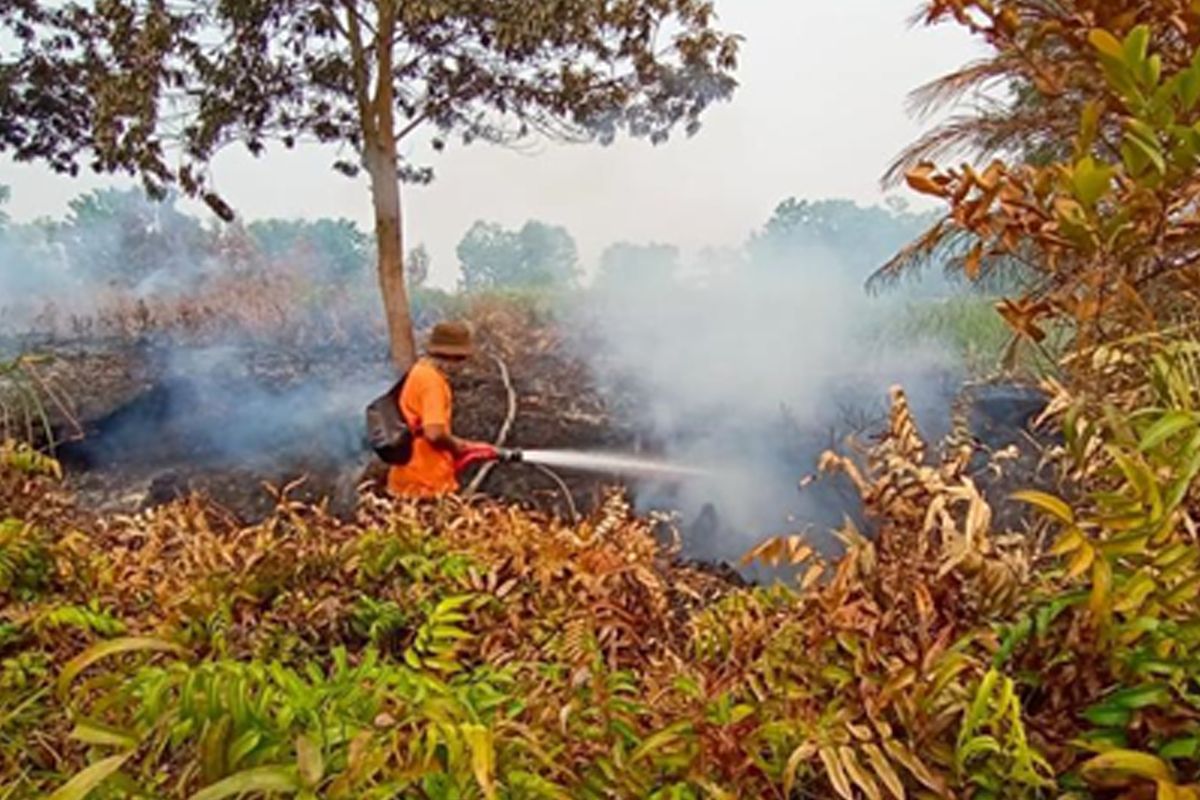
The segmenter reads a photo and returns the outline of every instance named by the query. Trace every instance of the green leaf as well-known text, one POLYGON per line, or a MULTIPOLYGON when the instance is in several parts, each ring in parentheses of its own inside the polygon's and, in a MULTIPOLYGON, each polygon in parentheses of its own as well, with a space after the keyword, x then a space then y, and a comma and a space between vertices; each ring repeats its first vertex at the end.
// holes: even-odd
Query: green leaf
POLYGON ((1082 716, 1094 725, 1101 728, 1109 728, 1124 729, 1132 719, 1132 713, 1129 709, 1113 706, 1107 703, 1102 703, 1090 707, 1082 712, 1082 716))
POLYGON ((1145 137, 1132 131, 1127 132, 1125 139, 1126 143, 1161 174, 1166 172, 1165 157, 1157 141, 1145 137))
POLYGON ((505 778, 510 789, 519 790, 525 793, 515 795, 533 798, 543 798, 547 800, 573 800, 573 795, 566 790, 536 774, 520 770, 515 770, 506 773, 505 778))
POLYGON ((1183 71, 1179 75, 1178 92, 1179 100, 1185 111, 1189 112, 1193 110, 1200 99, 1200 68, 1195 60, 1191 67, 1183 71))
POLYGON ((125 637, 98 643, 74 658, 64 666, 57 683, 57 690, 60 698, 64 698, 67 690, 76 677, 93 664, 103 659, 116 654, 140 651, 170 652, 179 655, 186 655, 186 650, 178 645, 158 639, 142 637, 125 637))
POLYGON ((1143 71, 1144 83, 1150 87, 1154 87, 1158 85, 1161 79, 1162 69, 1162 59, 1160 55, 1155 54, 1145 61, 1145 67, 1143 71))
POLYGON ((235 739, 229 746, 226 758, 229 768, 236 768, 241 761, 258 746, 262 739, 262 732, 255 730, 247 730, 235 739))
POLYGON ((971 760, 981 755, 988 755, 1001 752, 1003 748, 998 740, 990 735, 979 735, 965 742, 956 753, 959 769, 964 771, 971 760))
POLYGON ((1143 453, 1157 447, 1182 432, 1197 425, 1198 421, 1194 414, 1178 411, 1174 411, 1166 414, 1147 430, 1140 441, 1139 448, 1143 453))
POLYGON ((1159 685, 1146 685, 1117 691, 1105 699, 1103 704, 1132 710, 1136 710, 1154 706, 1165 706, 1170 705, 1172 698, 1171 692, 1167 687, 1159 685))
POLYGON ((128 751, 138 744, 138 738, 132 733, 91 720, 85 719, 79 719, 69 737, 87 744, 97 746, 115 746, 128 751))
POLYGON ((249 769, 231 775, 193 794, 189 800, 220 800, 227 797, 256 792, 296 793, 302 789, 294 768, 278 766, 268 766, 249 769))
POLYGON ((83 800, 96 788, 107 779, 116 773, 134 753, 130 752, 104 759, 89 766, 77 774, 66 784, 49 796, 48 800, 83 800))
POLYGON ((1072 172, 1072 189, 1077 200, 1089 209, 1094 208, 1097 203, 1108 192, 1115 170, 1106 165, 1099 164, 1089 155, 1077 162, 1072 172))
POLYGON ((1157 752, 1162 759, 1179 759, 1194 760, 1200 757, 1200 738, 1192 737, 1188 738, 1177 739, 1167 743, 1157 752))
POLYGON ((1122 47, 1124 59, 1131 67, 1146 61, 1151 34, 1148 26, 1143 24, 1137 26, 1131 30, 1124 40, 1122 47))

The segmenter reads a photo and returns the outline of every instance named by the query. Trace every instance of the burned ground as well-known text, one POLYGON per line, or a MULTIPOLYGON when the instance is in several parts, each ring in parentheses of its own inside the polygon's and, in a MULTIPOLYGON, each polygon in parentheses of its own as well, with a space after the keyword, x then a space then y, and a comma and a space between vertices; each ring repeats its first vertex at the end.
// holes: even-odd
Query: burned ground
MULTIPOLYGON (((144 336, 42 343, 35 352, 48 356, 35 367, 39 380, 54 391, 46 406, 70 487, 82 507, 93 511, 129 513, 197 494, 249 524, 273 513, 281 486, 300 501, 328 501, 332 513, 352 514, 359 487, 380 487, 385 469, 365 450, 361 430, 362 408, 391 381, 385 352, 337 343, 324 347, 296 346, 276 340, 194 341, 165 333, 144 336)), ((553 322, 504 307, 484 307, 474 312, 482 353, 456 380, 456 430, 466 437, 494 440, 515 406, 507 446, 655 453, 662 445, 637 427, 637 394, 612 383, 601 388, 591 368, 573 355, 580 343, 566 341, 553 322)), ((1031 424, 1045 402, 1035 390, 1010 386, 982 386, 964 393, 960 422, 975 452, 973 475, 995 500, 1036 471, 1042 445, 1031 424)), ((799 486, 821 450, 841 445, 841 434, 851 429, 868 442, 879 420, 865 415, 837 429, 803 430, 783 410, 776 429, 755 432, 764 447, 776 450, 797 490, 815 497, 815 519, 794 519, 795 526, 835 524, 846 513, 862 522, 854 490, 837 476, 824 476, 817 485, 799 486)), ((493 468, 479 486, 481 493, 561 516, 592 511, 622 477, 566 472, 554 476, 531 465, 511 464, 493 468), (572 494, 567 504, 557 477, 572 494)), ((746 539, 783 531, 734 531, 719 506, 689 501, 694 505, 680 522, 687 553, 717 562, 737 559, 746 539)), ((652 507, 671 508, 676 497, 659 487, 630 486, 652 507)), ((1016 517, 1004 521, 1014 529, 1022 523, 1016 517)))
MULTIPOLYGON (((392 376, 384 352, 340 345, 317 349, 272 342, 196 343, 166 334, 145 337, 39 343, 31 370, 53 393, 42 397, 59 456, 81 503, 96 510, 133 511, 189 494, 202 494, 249 522, 260 519, 274 507, 267 485, 280 486, 304 479, 295 491, 306 500, 328 499, 345 511, 361 482, 379 482, 384 467, 368 456, 360 432, 362 407, 386 387, 392 376)), ((497 359, 507 368, 517 409, 507 441, 512 446, 564 446, 623 450, 633 435, 614 422, 604 400, 589 379, 585 367, 565 356, 548 330, 523 337, 519 349, 484 326, 482 332, 484 354, 456 382, 456 429, 463 436, 493 441, 509 413, 510 395, 497 359)), ((568 507, 557 484, 543 473, 524 465, 509 465, 491 472, 480 488, 488 494, 564 514, 568 507)), ((583 475, 563 475, 577 509, 593 508, 610 481, 583 475)))

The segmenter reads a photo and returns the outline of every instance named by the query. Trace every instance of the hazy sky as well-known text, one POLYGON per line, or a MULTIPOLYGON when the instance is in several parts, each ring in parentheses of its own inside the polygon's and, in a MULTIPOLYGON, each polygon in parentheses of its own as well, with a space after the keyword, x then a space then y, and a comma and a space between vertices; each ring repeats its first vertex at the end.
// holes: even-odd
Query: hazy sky
MULTIPOLYGON (((407 245, 424 242, 433 254, 433 280, 451 286, 457 271, 454 247, 474 219, 485 219, 516 227, 531 217, 566 226, 577 239, 585 266, 592 267, 606 245, 616 241, 677 243, 687 249, 740 244, 785 197, 845 197, 867 204, 882 199, 878 179, 891 158, 920 132, 922 124, 905 116, 904 96, 918 85, 970 59, 975 47, 957 28, 911 29, 906 26, 917 0, 716 0, 722 27, 744 34, 738 90, 732 101, 711 109, 699 134, 660 146, 625 140, 610 147, 541 145, 519 152, 484 145, 454 146, 437 155, 420 141, 407 148, 415 160, 435 166, 437 178, 431 186, 405 189, 407 245)), ((314 147, 292 151, 273 150, 259 160, 232 149, 217 160, 213 172, 222 195, 245 217, 350 217, 370 228, 371 215, 365 179, 349 180, 330 169, 336 151, 314 147)), ((113 182, 110 177, 58 177, 39 165, 18 165, 0 156, 0 181, 14 190, 8 212, 18 220, 62 215, 71 196, 113 182)))

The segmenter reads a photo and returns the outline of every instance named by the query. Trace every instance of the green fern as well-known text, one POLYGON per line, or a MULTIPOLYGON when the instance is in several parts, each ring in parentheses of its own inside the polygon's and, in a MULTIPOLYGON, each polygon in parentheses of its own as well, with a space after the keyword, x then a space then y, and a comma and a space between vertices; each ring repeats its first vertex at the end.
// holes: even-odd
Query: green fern
POLYGON ((44 532, 17 519, 8 518, 0 522, 0 599, 7 595, 20 600, 29 601, 48 586, 53 568, 53 563, 47 548, 44 532))
POLYGON ((1020 702, 1012 679, 993 669, 986 673, 962 722, 955 752, 955 766, 962 782, 975 788, 974 797, 986 800, 1035 797, 1052 788, 1054 771, 1045 758, 1032 747, 1026 735, 1020 702))
POLYGON ((363 596, 356 599, 351 615, 351 626, 355 633, 375 645, 389 650, 411 626, 411 615, 392 600, 380 600, 367 596, 363 596))
POLYGON ((104 637, 118 636, 126 632, 126 625, 110 612, 100 607, 99 603, 94 599, 87 605, 64 605, 51 608, 38 615, 33 624, 36 631, 40 633, 46 630, 67 628, 104 637))
POLYGON ((460 671, 463 667, 458 660, 458 653, 464 641, 471 639, 473 635, 459 625, 469 617, 460 610, 475 601, 475 595, 460 595, 446 598, 437 603, 429 612, 425 620, 418 629, 412 645, 405 651, 404 661, 415 670, 430 670, 447 675, 460 671))

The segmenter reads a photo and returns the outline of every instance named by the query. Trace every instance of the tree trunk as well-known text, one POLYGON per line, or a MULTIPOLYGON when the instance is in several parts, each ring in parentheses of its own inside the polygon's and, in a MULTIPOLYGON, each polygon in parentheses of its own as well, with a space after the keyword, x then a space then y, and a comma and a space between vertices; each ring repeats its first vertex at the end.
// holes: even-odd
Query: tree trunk
POLYGON ((377 247, 377 269, 388 329, 391 359, 398 370, 407 370, 416 360, 416 352, 408 296, 405 284, 403 238, 399 171, 395 124, 393 74, 393 48, 396 26, 396 0, 374 0, 377 14, 375 38, 374 69, 375 93, 371 96, 372 73, 363 39, 364 27, 356 0, 346 0, 346 31, 354 62, 354 86, 363 134, 363 163, 370 175, 377 247))
POLYGON ((372 185, 372 196, 377 244, 377 269, 388 328, 391 358, 398 370, 407 370, 415 360, 416 354, 412 322, 404 274, 404 254, 400 190, 396 148, 389 125, 381 127, 381 141, 367 143, 370 150, 366 159, 372 185))

